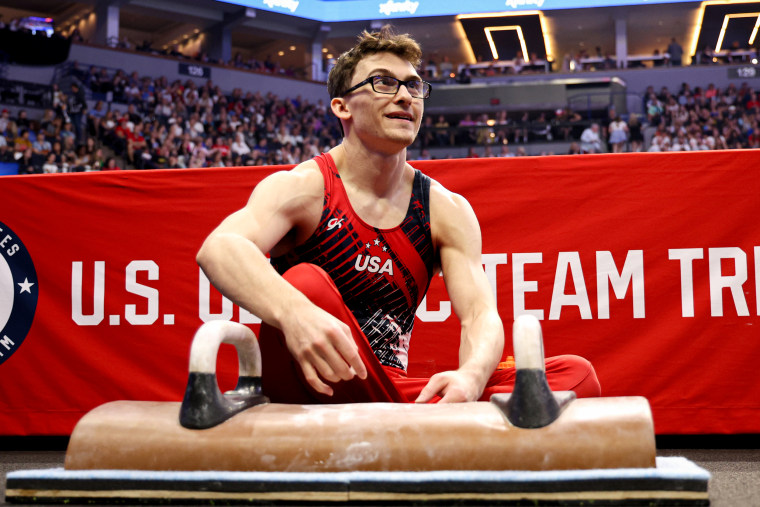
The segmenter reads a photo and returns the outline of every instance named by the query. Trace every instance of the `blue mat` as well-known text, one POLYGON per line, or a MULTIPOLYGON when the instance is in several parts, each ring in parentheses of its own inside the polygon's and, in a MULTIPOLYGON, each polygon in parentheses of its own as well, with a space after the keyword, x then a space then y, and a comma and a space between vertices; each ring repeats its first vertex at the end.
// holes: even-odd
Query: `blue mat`
POLYGON ((25 503, 218 504, 404 504, 595 505, 709 505, 708 486, 710 473, 683 457, 659 457, 655 469, 608 469, 557 471, 445 471, 423 472, 357 472, 321 473, 186 471, 178 472, 116 470, 69 471, 61 468, 15 471, 7 474, 6 502, 25 503))

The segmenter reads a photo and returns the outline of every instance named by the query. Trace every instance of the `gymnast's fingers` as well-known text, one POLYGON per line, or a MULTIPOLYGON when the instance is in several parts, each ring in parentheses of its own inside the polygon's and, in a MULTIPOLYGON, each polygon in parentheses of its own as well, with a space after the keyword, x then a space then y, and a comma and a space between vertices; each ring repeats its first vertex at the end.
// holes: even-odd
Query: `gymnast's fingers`
POLYGON ((333 389, 321 380, 316 370, 312 364, 306 361, 302 361, 300 364, 305 378, 309 385, 316 391, 322 394, 329 396, 333 396, 333 389))
POLYGON ((351 377, 356 376, 362 379, 367 379, 367 369, 361 358, 358 347, 352 336, 351 330, 347 325, 343 324, 343 328, 345 335, 345 339, 339 339, 335 345, 338 353, 348 365, 352 375, 351 377))
POLYGON ((420 393, 414 403, 426 403, 432 400, 435 396, 441 392, 445 385, 445 383, 439 375, 433 375, 420 393))
POLYGON ((322 377, 331 382, 337 382, 341 380, 351 380, 356 374, 352 367, 342 355, 338 348, 345 339, 340 331, 338 333, 330 334, 323 338, 315 339, 312 343, 312 347, 306 351, 306 355, 322 377))
POLYGON ((439 403, 460 403, 468 401, 468 399, 464 391, 460 388, 451 385, 447 385, 442 391, 444 394, 439 403))

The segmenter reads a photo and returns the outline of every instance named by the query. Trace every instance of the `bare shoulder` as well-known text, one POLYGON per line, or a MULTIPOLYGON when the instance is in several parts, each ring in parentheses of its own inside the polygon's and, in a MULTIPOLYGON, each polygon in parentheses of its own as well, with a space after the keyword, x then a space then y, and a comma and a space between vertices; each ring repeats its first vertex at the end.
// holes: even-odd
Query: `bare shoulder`
POLYGON ((477 218, 471 205, 465 197, 448 189, 436 181, 432 179, 430 192, 431 222, 431 230, 434 240, 439 247, 467 241, 480 241, 480 231, 477 218))
POLYGON ((258 231, 256 243, 273 254, 279 254, 302 242, 312 234, 319 222, 324 200, 324 179, 316 162, 309 160, 287 171, 276 172, 262 180, 255 188, 246 206, 246 213, 256 225, 258 231))
POLYGON ((323 177, 315 161, 310 160, 304 162, 289 170, 276 172, 263 179, 253 190, 251 201, 276 199, 284 204, 296 204, 304 199, 308 200, 316 197, 321 199, 324 187, 323 177))
POLYGON ((463 196, 448 189, 435 180, 431 179, 430 199, 431 215, 437 215, 437 218, 448 220, 457 218, 464 214, 466 216, 462 218, 470 218, 469 215, 475 218, 474 212, 468 200, 463 196))
POLYGON ((464 204, 469 205, 467 201, 463 196, 448 189, 436 180, 431 177, 431 204, 444 205, 460 205, 464 204))

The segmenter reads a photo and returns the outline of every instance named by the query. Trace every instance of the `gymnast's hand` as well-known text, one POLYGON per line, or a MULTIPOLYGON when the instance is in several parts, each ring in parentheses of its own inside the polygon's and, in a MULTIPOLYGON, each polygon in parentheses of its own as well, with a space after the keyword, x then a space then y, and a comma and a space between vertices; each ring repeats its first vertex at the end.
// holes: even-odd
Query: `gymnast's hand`
POLYGON ((352 336, 350 328, 343 322, 315 305, 311 305, 305 308, 293 311, 282 329, 288 349, 300 366, 306 380, 312 388, 318 392, 329 396, 333 395, 334 390, 321 379, 334 383, 343 380, 350 380, 356 376, 362 379, 367 379, 367 370, 359 355, 358 348, 352 336))
POLYGON ((415 401, 417 403, 426 403, 433 399, 436 395, 441 396, 439 403, 454 403, 461 402, 476 401, 480 396, 481 389, 477 381, 475 376, 463 370, 453 370, 438 373, 432 376, 415 401))

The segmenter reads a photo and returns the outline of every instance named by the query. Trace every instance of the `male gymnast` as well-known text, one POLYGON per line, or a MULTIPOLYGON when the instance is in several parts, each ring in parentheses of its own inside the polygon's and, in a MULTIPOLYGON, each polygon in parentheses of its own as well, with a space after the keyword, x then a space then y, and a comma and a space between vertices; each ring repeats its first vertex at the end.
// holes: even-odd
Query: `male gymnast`
MULTIPOLYGON (((467 201, 406 163, 406 151, 418 133, 431 85, 417 74, 422 49, 409 35, 394 34, 388 26, 375 33, 363 32, 354 47, 339 57, 327 80, 331 110, 341 123, 344 135, 340 145, 288 171, 274 173, 258 183, 245 207, 227 217, 205 240, 196 259, 213 285, 229 299, 262 319, 259 341, 262 352, 264 393, 274 402, 297 403, 410 402, 462 402, 488 399, 492 393, 512 391, 515 368, 497 369, 504 347, 504 330, 481 260, 481 234, 477 218, 467 201), (409 344, 416 311, 432 279, 440 270, 461 328, 458 369, 438 373, 429 378, 409 378, 406 374, 409 344)), ((598 396, 601 390, 591 363, 577 356, 565 355, 546 359, 546 375, 553 390, 574 390, 578 396, 598 396)))

